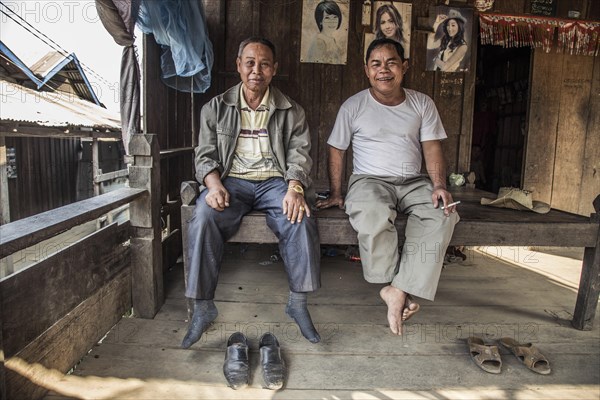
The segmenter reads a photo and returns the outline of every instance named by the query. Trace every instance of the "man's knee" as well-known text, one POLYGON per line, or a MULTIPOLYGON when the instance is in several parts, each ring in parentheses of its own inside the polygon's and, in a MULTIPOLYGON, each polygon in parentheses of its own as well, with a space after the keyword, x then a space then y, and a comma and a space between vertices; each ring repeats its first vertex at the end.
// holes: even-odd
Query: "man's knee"
POLYGON ((397 215, 397 211, 390 209, 389 205, 383 204, 374 205, 361 202, 359 203, 354 203, 346 209, 351 224, 357 232, 361 233, 378 232, 389 229, 393 226, 395 220, 397 215))

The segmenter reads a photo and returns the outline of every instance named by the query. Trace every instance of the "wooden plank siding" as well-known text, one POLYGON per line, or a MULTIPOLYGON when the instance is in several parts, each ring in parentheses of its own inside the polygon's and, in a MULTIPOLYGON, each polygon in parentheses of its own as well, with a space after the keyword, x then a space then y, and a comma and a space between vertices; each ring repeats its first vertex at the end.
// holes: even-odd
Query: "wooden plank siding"
MULTIPOLYGON (((582 181, 584 152, 584 147, 586 143, 586 128, 589 120, 591 83, 594 61, 594 57, 564 55, 562 59, 563 65, 563 74, 560 80, 561 85, 559 119, 558 123, 554 175, 554 183, 552 187, 552 198, 551 202, 555 208, 575 212, 579 211, 580 197, 580 186, 582 181)), ((590 197, 588 204, 590 212, 592 212, 590 197)), ((553 65, 562 60, 555 59, 553 65)), ((598 135, 598 129, 594 135, 598 135)), ((600 185, 597 192, 600 192, 600 185)))
POLYGON ((5 137, 6 148, 15 148, 16 152, 17 178, 8 179, 8 188, 10 203, 10 220, 13 221, 24 218, 71 203, 77 200, 77 172, 78 154, 81 146, 80 139, 76 138, 5 137))
POLYGON ((5 361, 5 379, 6 399, 37 399, 43 397, 49 387, 49 382, 55 381, 56 377, 67 373, 106 333, 113 326, 120 320, 122 315, 131 308, 131 273, 130 268, 124 268, 76 307, 16 354, 5 361))
POLYGON ((50 252, 61 250, 38 263, 0 280, 0 299, 3 311, 3 331, 5 357, 10 357, 14 355, 83 301, 89 297, 130 263, 129 247, 119 245, 128 239, 128 224, 121 225, 112 224, 75 243, 62 243, 53 248, 43 250, 50 252))
MULTIPOLYGON (((34 248, 43 260, 23 268, 17 272, 0 279, 1 354, 0 375, 3 399, 40 398, 48 388, 45 384, 47 380, 69 371, 132 306, 134 258, 136 241, 144 238, 133 222, 115 223, 77 240, 59 239, 34 248)), ((122 188, 108 193, 0 226, 0 258, 39 243, 81 223, 90 221, 124 204, 132 202, 138 205, 149 197, 144 189, 122 188)), ((144 158, 137 155, 136 164, 143 164, 144 158)))
POLYGON ((591 209, 589 205, 585 203, 586 199, 591 199, 598 193, 600 185, 600 84, 600 57, 595 57, 594 62, 592 84, 590 97, 589 114, 586 129, 587 134, 585 140, 581 184, 579 189, 580 193, 579 210, 574 212, 583 215, 591 209))
POLYGON ((527 153, 524 171, 524 187, 531 191, 535 199, 551 204, 551 192, 547 188, 552 188, 553 182, 554 160, 558 124, 560 89, 560 81, 544 78, 555 73, 558 68, 561 75, 563 64, 553 62, 560 56, 555 54, 548 54, 540 50, 536 50, 533 59, 533 68, 531 81, 529 113, 529 120, 527 144, 527 153))
POLYGON ((42 383, 53 374, 40 373, 39 369, 67 373, 81 358, 121 317, 131 306, 131 280, 129 246, 123 245, 129 237, 129 223, 119 225, 115 223, 74 243, 59 243, 42 251, 57 252, 42 261, 0 280, 0 296, 2 352, 2 384, 7 399, 40 398, 48 390, 42 383))
MULTIPOLYGON (((239 82, 235 61, 240 41, 250 36, 258 35, 270 38, 278 49, 279 69, 272 83, 304 107, 310 128, 313 145, 311 152, 315 164, 311 173, 317 189, 328 188, 326 143, 340 106, 347 98, 368 86, 363 67, 363 35, 370 30, 361 26, 362 0, 350 0, 347 65, 331 65, 300 62, 302 2, 290 1, 263 2, 250 0, 203 1, 208 29, 215 54, 211 86, 206 93, 195 95, 193 109, 197 123, 202 105, 211 98, 239 82)), ((504 121, 503 129, 507 143, 518 145, 520 140, 525 140, 526 156, 506 153, 506 161, 517 168, 521 166, 523 187, 533 191, 536 199, 553 203, 553 207, 589 216, 593 195, 599 192, 598 173, 594 174, 597 156, 592 149, 597 139, 592 133, 598 131, 598 102, 591 101, 593 91, 589 89, 596 69, 582 64, 598 64, 593 57, 563 55, 534 50, 528 84, 530 89, 525 138, 521 134, 521 122, 515 118, 504 121), (570 154, 570 165, 585 162, 584 170, 577 170, 577 177, 569 175, 573 183, 562 186, 565 179, 554 179, 554 172, 568 148, 560 149, 557 140, 564 135, 567 144, 569 135, 561 130, 575 127, 561 114, 573 112, 561 108, 561 82, 577 70, 585 78, 590 100, 584 107, 590 107, 589 112, 579 113, 578 132, 587 132, 578 146, 578 155, 570 154), (587 183, 588 190, 572 190, 571 185, 587 183)), ((441 3, 435 0, 403 2, 412 4, 412 30, 409 69, 405 77, 405 86, 425 93, 434 98, 449 137, 443 144, 448 164, 448 172, 466 172, 470 170, 472 124, 475 94, 475 72, 477 64, 478 12, 474 12, 470 72, 448 73, 425 71, 427 31, 419 28, 418 22, 429 18, 430 8, 441 3)), ((145 132, 159 134, 161 149, 191 146, 199 124, 193 124, 189 113, 192 108, 189 95, 166 89, 159 79, 159 50, 150 38, 146 45, 145 63, 147 95, 145 132)), ((162 191, 163 205, 167 194, 177 196, 177 185, 193 176, 192 159, 163 162, 162 180, 168 185, 162 191)), ((567 11, 575 9, 582 12, 581 18, 600 19, 600 8, 588 0, 557 0, 557 17, 567 17, 567 11)), ((529 12, 530 0, 504 0, 495 2, 493 12, 521 14, 529 12)), ((352 153, 348 150, 344 179, 345 183, 352 170, 352 153)), ((450 3, 458 7, 473 7, 474 1, 450 3)), ((510 75, 521 76, 523 71, 510 70, 510 75)))
POLYGON ((600 120, 597 116, 600 112, 600 104, 598 100, 600 67, 597 57, 577 56, 551 53, 547 54, 538 48, 534 53, 533 70, 526 156, 524 172, 524 187, 534 192, 534 198, 550 203, 555 208, 583 215, 587 215, 593 212, 592 201, 600 191, 600 174, 598 170, 600 159, 599 142, 600 120))

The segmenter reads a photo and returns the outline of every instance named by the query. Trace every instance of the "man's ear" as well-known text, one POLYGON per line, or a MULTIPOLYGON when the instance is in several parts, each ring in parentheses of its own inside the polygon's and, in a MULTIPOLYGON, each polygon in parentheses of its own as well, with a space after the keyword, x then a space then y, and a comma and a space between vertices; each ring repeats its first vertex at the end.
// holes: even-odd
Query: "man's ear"
POLYGON ((407 71, 409 67, 408 60, 405 60, 402 64, 403 69, 403 73, 404 75, 407 71))
POLYGON ((278 62, 274 62, 273 67, 274 67, 274 71, 273 76, 275 76, 277 72, 278 66, 278 62))
POLYGON ((238 73, 241 73, 240 69, 241 63, 241 59, 242 58, 238 57, 236 59, 236 65, 238 73))
POLYGON ((364 66, 364 70, 367 77, 368 78, 369 78, 368 67, 368 66, 366 63, 364 66))

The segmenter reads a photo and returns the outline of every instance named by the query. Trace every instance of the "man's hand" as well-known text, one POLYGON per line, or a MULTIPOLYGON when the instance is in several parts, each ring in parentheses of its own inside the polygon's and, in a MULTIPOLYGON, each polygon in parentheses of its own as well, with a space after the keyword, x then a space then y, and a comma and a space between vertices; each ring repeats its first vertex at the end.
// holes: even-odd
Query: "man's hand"
POLYGON ((208 191, 204 201, 212 208, 218 211, 222 211, 229 206, 230 196, 228 192, 221 182, 220 175, 218 171, 214 170, 205 176, 204 180, 204 184, 207 188, 208 191))
POLYGON ((343 210, 344 206, 344 198, 340 195, 331 195, 326 199, 322 200, 318 200, 316 203, 316 207, 320 209, 323 209, 332 207, 336 206, 343 210))
POLYGON ((218 211, 223 211, 227 207, 229 207, 230 196, 228 192, 225 187, 221 184, 210 188, 205 198, 206 203, 212 208, 218 211))
POLYGON ((303 195, 292 190, 288 190, 284 198, 282 203, 283 213, 287 214, 287 218, 293 225, 296 221, 300 223, 305 216, 310 218, 310 209, 303 195))
POLYGON ((453 199, 451 194, 444 188, 438 187, 434 187, 432 194, 432 200, 434 208, 437 208, 441 206, 445 206, 443 211, 446 216, 448 216, 452 213, 456 212, 456 206, 447 207, 448 204, 453 203, 453 199), (438 200, 441 198, 441 202, 438 200))

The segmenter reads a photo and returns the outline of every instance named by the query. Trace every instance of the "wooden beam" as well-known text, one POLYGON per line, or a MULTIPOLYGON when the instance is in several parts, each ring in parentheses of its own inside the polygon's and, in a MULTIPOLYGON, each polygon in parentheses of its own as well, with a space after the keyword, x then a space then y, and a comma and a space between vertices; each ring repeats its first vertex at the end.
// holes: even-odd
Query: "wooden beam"
POLYGON ((103 173, 99 167, 99 148, 98 139, 94 138, 92 142, 92 172, 93 182, 94 196, 100 195, 101 183, 96 181, 96 177, 103 173))
MULTIPOLYGON (((556 211, 543 215, 527 212, 511 211, 462 203, 460 207, 461 221, 456 227, 450 245, 494 246, 526 246, 595 247, 598 235, 598 222, 582 217, 556 211), (482 212, 489 213, 490 217, 482 216, 482 212), (477 207, 484 210, 477 212, 477 207), (507 217, 502 219, 498 215, 507 217)), ((343 211, 336 209, 320 210, 315 213, 319 227, 319 236, 322 244, 353 245, 358 244, 356 234, 343 211)), ((252 212, 243 218, 239 231, 229 240, 233 242, 262 243, 277 243, 276 237, 267 226, 264 214, 257 212, 252 212)), ((183 241, 187 242, 187 223, 192 215, 194 206, 182 206, 181 214, 183 241)), ((404 241, 404 234, 407 216, 400 214, 395 223, 401 245, 404 241)), ((184 262, 187 262, 187 255, 184 251, 184 262)))
MULTIPOLYGON (((4 225, 10 222, 10 201, 8 181, 8 165, 5 138, 0 135, 0 225, 4 225)), ((11 255, 7 256, 7 257, 0 259, 0 277, 11 274, 14 270, 13 260, 11 255)))
POLYGON ((129 188, 122 188, 102 195, 68 205, 0 226, 0 258, 36 244, 68 229, 99 217, 111 210, 128 203, 144 195, 145 189, 129 188))
POLYGON ((3 308, 0 302, 0 400, 8 400, 6 389, 6 374, 5 370, 6 358, 4 348, 3 334, 2 333, 4 326, 3 308))
MULTIPOLYGON (((464 81, 462 105, 462 114, 460 132, 460 136, 458 140, 457 172, 467 172, 471 171, 471 155, 473 128, 474 102, 475 100, 475 86, 477 62, 477 47, 475 44, 471 49, 469 72, 464 75, 464 81)), ((471 43, 477 43, 478 37, 478 29, 474 28, 471 39, 471 43)))
POLYGON ((182 148, 179 148, 163 150, 160 151, 160 156, 161 160, 162 160, 183 155, 186 155, 193 152, 194 148, 192 147, 186 147, 182 148))
POLYGON ((133 202, 130 207, 130 216, 133 233, 131 240, 132 252, 132 292, 134 315, 144 318, 153 318, 160 308, 164 301, 164 295, 162 261, 161 226, 160 213, 161 205, 160 196, 161 192, 160 169, 160 150, 157 136, 150 134, 133 134, 129 144, 129 154, 134 157, 134 163, 130 168, 130 176, 129 181, 130 187, 146 190, 147 194, 133 202))
POLYGON ((85 130, 78 127, 47 127, 36 125, 31 126, 27 125, 22 125, 15 123, 0 122, 0 136, 11 137, 43 137, 66 138, 74 137, 83 138, 91 138, 112 139, 117 140, 121 138, 121 132, 107 129, 102 131, 98 130, 85 130))
POLYGON ((100 174, 94 177, 94 181, 95 183, 99 183, 123 177, 127 177, 129 174, 129 170, 127 169, 123 169, 121 170, 105 173, 100 174))
MULTIPOLYGON (((600 295, 600 229, 599 227, 595 246, 589 246, 585 248, 583 264, 578 293, 572 324, 576 328, 582 330, 592 330, 593 323, 600 295)), ((600 195, 598 195, 593 203, 597 215, 600 214, 600 195)))
MULTIPOLYGON (((556 223, 524 221, 510 221, 496 220, 492 218, 483 220, 473 219, 469 220, 466 204, 461 204, 461 222, 456 226, 450 245, 489 246, 570 246, 575 247, 594 246, 596 242, 598 224, 592 223, 556 223)), ((351 226, 346 215, 340 210, 325 210, 316 212, 321 244, 348 245, 354 245, 358 243, 356 233, 351 226)), ((245 216, 239 230, 229 241, 233 242, 264 243, 277 243, 276 237, 267 226, 264 214, 256 212, 245 216)), ((399 244, 403 244, 407 217, 399 214, 395 224, 399 235, 399 244)), ((182 208, 182 224, 191 217, 193 207, 189 206, 182 208), (189 211, 183 211, 189 207, 189 211)), ((185 234, 187 228, 182 228, 185 234)))

